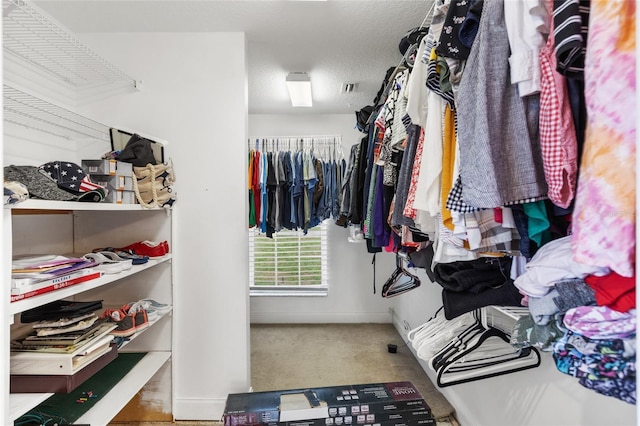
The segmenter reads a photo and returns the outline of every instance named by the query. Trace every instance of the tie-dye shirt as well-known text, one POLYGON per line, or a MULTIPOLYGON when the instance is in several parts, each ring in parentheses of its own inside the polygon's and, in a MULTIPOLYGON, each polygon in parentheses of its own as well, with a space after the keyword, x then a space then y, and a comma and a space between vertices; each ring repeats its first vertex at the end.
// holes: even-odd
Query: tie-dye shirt
POLYGON ((592 0, 591 6, 585 69, 585 94, 588 118, 585 143, 576 196, 572 242, 577 262, 610 268, 619 274, 628 277, 633 275, 635 264, 635 193, 636 117, 636 2, 632 0, 592 0))

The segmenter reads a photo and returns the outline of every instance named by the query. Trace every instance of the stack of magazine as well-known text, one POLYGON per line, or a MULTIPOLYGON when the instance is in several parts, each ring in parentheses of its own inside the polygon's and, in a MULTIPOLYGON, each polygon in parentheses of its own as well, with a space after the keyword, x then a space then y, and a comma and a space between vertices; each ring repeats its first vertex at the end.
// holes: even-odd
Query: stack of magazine
MULTIPOLYGON (((36 313, 45 313, 45 315, 27 315, 21 319, 43 318, 26 325, 12 337, 11 343, 10 366, 12 392, 29 392, 22 388, 16 391, 15 386, 24 384, 25 380, 40 384, 32 391, 57 391, 41 388, 47 376, 58 376, 53 382, 66 384, 67 379, 71 379, 82 370, 98 361, 97 365, 103 366, 117 356, 117 348, 112 344, 113 336, 109 334, 117 325, 100 317, 94 308, 101 308, 101 302, 73 302, 57 301, 36 313), (72 313, 63 317, 52 317, 54 309, 46 310, 50 307, 59 308, 59 312, 72 313), (71 312, 66 308, 77 305, 81 309, 71 312)), ((91 373, 95 373, 95 365, 91 373)))
POLYGON ((92 261, 83 258, 71 257, 59 255, 37 255, 17 258, 13 258, 12 265, 11 294, 11 302, 23 299, 84 282, 100 277, 102 273, 92 268, 98 265, 92 261))

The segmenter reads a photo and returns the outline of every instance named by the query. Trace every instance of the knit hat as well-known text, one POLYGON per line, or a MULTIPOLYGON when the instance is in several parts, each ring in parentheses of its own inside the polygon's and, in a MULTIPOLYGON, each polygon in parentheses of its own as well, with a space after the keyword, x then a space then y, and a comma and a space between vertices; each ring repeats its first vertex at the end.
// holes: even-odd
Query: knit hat
POLYGON ((27 188, 31 197, 48 200, 61 201, 76 201, 78 197, 71 193, 59 188, 56 183, 39 172, 39 168, 35 166, 19 166, 11 165, 4 167, 4 178, 7 180, 20 182, 27 188))
POLYGON ((45 176, 55 182, 59 188, 78 196, 78 201, 85 201, 98 202, 103 201, 107 193, 107 189, 92 182, 81 166, 71 162, 59 161, 54 161, 43 164, 39 167, 39 171, 45 176))

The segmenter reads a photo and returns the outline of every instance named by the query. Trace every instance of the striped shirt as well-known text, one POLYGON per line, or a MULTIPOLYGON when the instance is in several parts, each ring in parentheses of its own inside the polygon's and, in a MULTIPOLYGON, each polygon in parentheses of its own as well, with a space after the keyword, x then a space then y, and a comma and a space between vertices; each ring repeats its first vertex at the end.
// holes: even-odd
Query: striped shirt
POLYGON ((584 74, 584 61, 586 49, 590 6, 590 0, 554 0, 553 18, 555 46, 555 53, 557 61, 557 71, 562 74, 568 77, 579 78, 583 78, 584 74))

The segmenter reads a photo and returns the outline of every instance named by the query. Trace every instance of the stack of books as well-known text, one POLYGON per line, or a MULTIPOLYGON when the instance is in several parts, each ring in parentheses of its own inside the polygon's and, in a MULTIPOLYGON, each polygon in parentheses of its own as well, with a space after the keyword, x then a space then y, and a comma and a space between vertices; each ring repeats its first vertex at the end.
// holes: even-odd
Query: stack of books
POLYGON ((98 278, 103 274, 92 268, 98 264, 87 259, 57 255, 39 255, 18 258, 14 258, 12 262, 11 297, 11 302, 13 302, 98 278))
MULTIPOLYGON (((10 367, 11 378, 10 382, 11 392, 69 392, 111 361, 117 357, 117 348, 112 343, 113 337, 109 334, 117 325, 100 318, 95 311, 88 311, 67 317, 39 320, 26 327, 11 340, 10 367)), ((99 302, 93 302, 95 306, 102 306, 99 302)))

